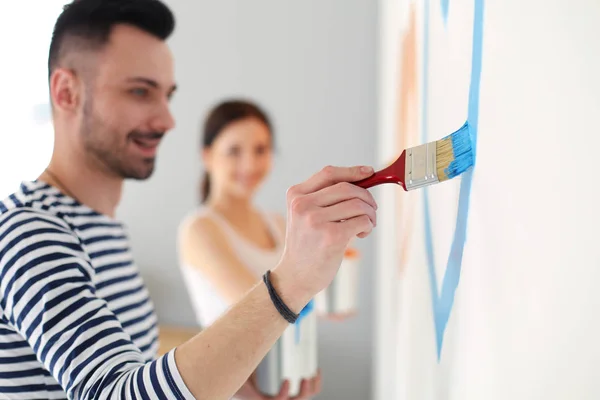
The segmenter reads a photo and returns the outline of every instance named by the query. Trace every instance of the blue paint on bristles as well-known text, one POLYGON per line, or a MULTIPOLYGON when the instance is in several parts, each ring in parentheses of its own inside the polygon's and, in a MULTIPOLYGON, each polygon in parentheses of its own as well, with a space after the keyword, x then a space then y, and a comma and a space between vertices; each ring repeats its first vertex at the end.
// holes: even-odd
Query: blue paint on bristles
POLYGON ((468 122, 466 122, 460 129, 448 136, 451 138, 454 157, 454 160, 449 165, 445 172, 449 179, 453 178, 461 174, 474 165, 474 160, 471 139, 468 122))

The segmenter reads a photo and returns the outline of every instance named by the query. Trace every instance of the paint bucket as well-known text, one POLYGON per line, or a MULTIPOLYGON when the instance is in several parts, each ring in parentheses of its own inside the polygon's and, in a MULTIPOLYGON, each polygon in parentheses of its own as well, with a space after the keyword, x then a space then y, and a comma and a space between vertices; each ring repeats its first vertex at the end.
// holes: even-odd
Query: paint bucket
POLYGON ((348 248, 346 251, 338 272, 330 285, 315 297, 315 306, 318 314, 323 316, 332 315, 351 314, 356 312, 358 307, 358 294, 360 253, 355 248, 348 248))
POLYGON ((302 380, 314 378, 317 374, 318 365, 317 360, 317 315, 314 311, 309 313, 296 324, 289 326, 263 359, 256 370, 255 381, 256 386, 261 393, 268 396, 275 396, 279 393, 281 386, 286 379, 290 381, 289 396, 293 397, 299 394, 302 380))

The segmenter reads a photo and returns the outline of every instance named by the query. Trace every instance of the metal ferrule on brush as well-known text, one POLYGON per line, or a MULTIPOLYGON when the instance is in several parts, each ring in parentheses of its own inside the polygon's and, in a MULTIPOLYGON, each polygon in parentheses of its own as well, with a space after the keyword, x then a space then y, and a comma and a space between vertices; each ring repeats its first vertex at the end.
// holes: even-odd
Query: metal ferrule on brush
POLYGON ((406 150, 405 168, 405 186, 407 191, 431 185, 439 182, 436 166, 436 143, 434 142, 417 146, 406 150))

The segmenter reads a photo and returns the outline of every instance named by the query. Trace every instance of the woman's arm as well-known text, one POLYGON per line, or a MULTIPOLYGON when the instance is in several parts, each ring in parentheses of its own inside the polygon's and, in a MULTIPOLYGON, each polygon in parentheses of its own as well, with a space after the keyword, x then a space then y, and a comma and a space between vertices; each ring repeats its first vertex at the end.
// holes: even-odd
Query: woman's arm
POLYGON ((209 217, 198 217, 183 228, 179 247, 182 261, 201 272, 214 286, 218 293, 228 305, 234 304, 256 284, 258 280, 246 267, 233 251, 221 229, 209 217))

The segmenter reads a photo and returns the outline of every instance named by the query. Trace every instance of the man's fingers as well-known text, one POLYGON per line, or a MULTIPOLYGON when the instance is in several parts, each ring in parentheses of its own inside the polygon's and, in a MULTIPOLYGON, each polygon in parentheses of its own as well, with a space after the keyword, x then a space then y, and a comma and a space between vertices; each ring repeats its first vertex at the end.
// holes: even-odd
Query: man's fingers
POLYGON ((370 234, 373 228, 370 218, 366 215, 361 215, 341 222, 351 237, 353 236, 357 236, 360 238, 364 238, 370 234))
POLYGON ((304 182, 294 186, 288 191, 288 195, 293 197, 295 195, 304 195, 315 192, 329 186, 342 182, 354 182, 371 176, 374 172, 373 168, 364 166, 356 167, 339 167, 327 166, 304 182))
POLYGON ((333 205, 349 199, 356 198, 361 200, 370 205, 377 210, 377 204, 373 196, 369 190, 360 187, 348 182, 342 182, 322 189, 307 196, 308 197, 313 197, 315 205, 321 207, 325 207, 333 205))
POLYGON ((373 226, 376 226, 376 211, 371 205, 359 199, 354 199, 348 200, 330 207, 324 208, 319 210, 317 219, 326 222, 335 222, 347 220, 362 216, 367 216, 371 222, 373 226))

